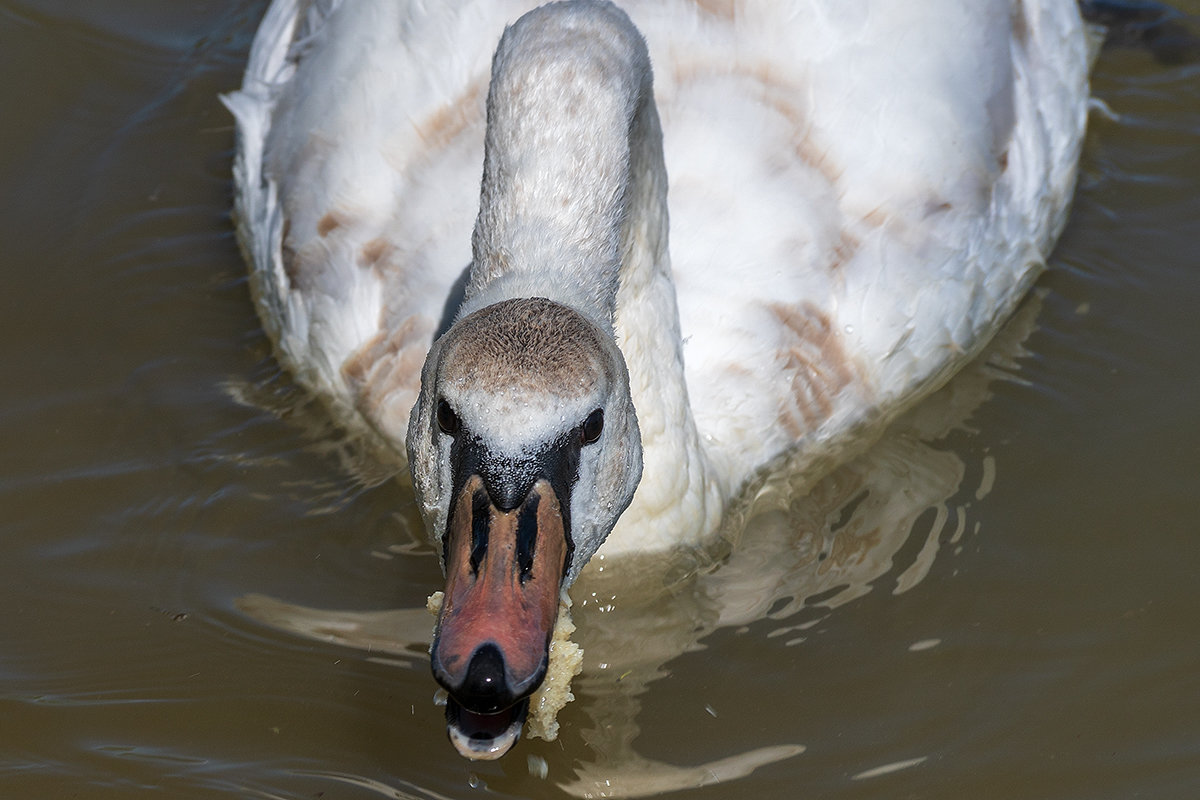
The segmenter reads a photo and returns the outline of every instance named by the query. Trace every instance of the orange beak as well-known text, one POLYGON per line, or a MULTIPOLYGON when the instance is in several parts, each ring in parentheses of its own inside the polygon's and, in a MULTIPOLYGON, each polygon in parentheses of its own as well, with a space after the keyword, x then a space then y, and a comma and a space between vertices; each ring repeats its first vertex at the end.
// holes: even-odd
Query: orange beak
POLYGON ((432 652, 434 678, 448 691, 447 720, 451 740, 462 755, 475 759, 494 759, 504 754, 519 738, 530 694, 538 688, 546 674, 549 644, 557 616, 560 589, 568 547, 565 523, 558 499, 548 480, 537 480, 516 509, 498 509, 479 475, 472 475, 454 500, 447 532, 446 589, 432 652))

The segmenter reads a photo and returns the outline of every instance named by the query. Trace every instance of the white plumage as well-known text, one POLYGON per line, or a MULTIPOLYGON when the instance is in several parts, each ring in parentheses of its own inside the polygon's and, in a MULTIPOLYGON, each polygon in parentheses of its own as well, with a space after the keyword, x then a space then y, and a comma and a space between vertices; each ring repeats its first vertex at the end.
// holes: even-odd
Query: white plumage
POLYGON ((530 696, 544 679, 559 597, 602 545, 607 555, 634 555, 702 545, 717 531, 725 506, 758 471, 785 458, 794 470, 828 462, 937 386, 984 345, 1035 279, 1066 218, 1087 109, 1086 45, 1073 0, 933 0, 913 5, 870 0, 659 0, 627 3, 628 15, 602 0, 555 4, 532 11, 518 0, 427 4, 394 0, 274 0, 255 40, 243 89, 226 99, 238 121, 237 215, 261 316, 283 362, 348 424, 375 434, 411 467, 415 493, 448 575, 430 665, 449 695, 446 718, 452 741, 469 758, 496 758, 519 737, 530 696))
MULTIPOLYGON (((1074 0, 936 0, 916 4, 842 0, 775 2, 632 0, 622 3, 648 45, 669 190, 665 217, 649 199, 631 207, 646 213, 634 244, 616 242, 619 289, 591 275, 598 246, 576 255, 539 231, 511 234, 497 279, 475 278, 463 313, 508 296, 539 295, 565 302, 602 327, 612 325, 628 369, 646 466, 636 495, 604 546, 612 555, 701 543, 716 530, 724 504, 755 471, 789 452, 800 465, 822 457, 863 427, 884 422, 936 386, 983 345, 1035 279, 1066 218, 1085 119, 1087 86, 1085 39, 1074 0), (654 257, 656 231, 670 219, 669 259, 654 257)), ((258 34, 242 90, 226 98, 238 121, 238 220, 262 317, 284 363, 348 422, 376 431, 403 459, 423 362, 436 336, 459 309, 455 287, 472 261, 472 235, 479 209, 490 62, 501 32, 534 3, 275 0, 258 34)), ((560 147, 558 192, 577 188, 569 170, 603 169, 611 91, 581 88, 576 129, 545 129, 533 104, 512 115, 524 135, 560 147), (580 136, 602 149, 586 160, 570 149, 580 136)), ((571 240, 589 194, 581 190, 548 225, 571 240)), ((608 78, 637 82, 637 66, 608 78)), ((577 13, 584 22, 602 11, 587 4, 577 13)))

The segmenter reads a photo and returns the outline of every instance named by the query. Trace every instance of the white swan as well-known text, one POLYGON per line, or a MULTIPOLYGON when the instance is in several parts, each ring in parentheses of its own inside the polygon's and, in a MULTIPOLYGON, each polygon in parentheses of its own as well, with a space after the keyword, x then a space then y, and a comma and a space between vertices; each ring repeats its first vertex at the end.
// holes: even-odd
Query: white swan
POLYGON ((628 2, 627 14, 604 2, 557 3, 520 16, 532 3, 274 0, 256 37, 242 90, 226 98, 238 121, 237 216, 260 313, 282 361, 348 424, 370 430, 408 462, 428 530, 442 546, 448 588, 432 656, 435 676, 452 694, 447 718, 460 752, 476 756, 506 751, 519 732, 525 699, 541 680, 559 596, 600 547, 611 556, 702 545, 715 535, 725 504, 754 473, 784 456, 798 467, 831 461, 856 433, 877 428, 936 386, 984 344, 1034 280, 1066 218, 1087 109, 1086 46, 1073 0, 889 3, 867 0, 628 2))

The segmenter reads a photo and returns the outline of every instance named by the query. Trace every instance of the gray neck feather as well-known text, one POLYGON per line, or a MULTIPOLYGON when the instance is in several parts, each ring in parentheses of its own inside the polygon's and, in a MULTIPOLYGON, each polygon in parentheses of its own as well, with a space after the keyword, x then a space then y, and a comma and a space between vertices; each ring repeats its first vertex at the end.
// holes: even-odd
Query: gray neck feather
MULTIPOLYGON (((543 296, 574 308, 605 329, 612 330, 622 261, 634 239, 645 241, 646 231, 634 232, 645 202, 665 203, 661 140, 653 100, 650 62, 645 43, 627 16, 609 3, 588 2, 547 6, 529 14, 506 30, 495 55, 487 108, 487 127, 480 211, 473 236, 473 262, 461 315, 507 298, 543 296)), ((665 234, 654 241, 665 252, 665 234)))

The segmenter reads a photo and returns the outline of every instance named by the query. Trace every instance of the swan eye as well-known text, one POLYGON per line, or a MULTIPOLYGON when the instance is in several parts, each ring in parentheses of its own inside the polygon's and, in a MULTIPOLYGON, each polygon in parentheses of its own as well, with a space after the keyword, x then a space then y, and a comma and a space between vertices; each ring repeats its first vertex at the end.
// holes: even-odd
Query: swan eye
POLYGON ((604 420, 603 409, 595 409, 587 418, 582 426, 581 432, 582 444, 587 445, 595 443, 600 437, 603 430, 604 420))
POLYGON ((449 435, 454 435, 460 430, 460 422, 458 417, 452 409, 447 401, 443 399, 437 404, 436 415, 438 425, 441 431, 449 435))

